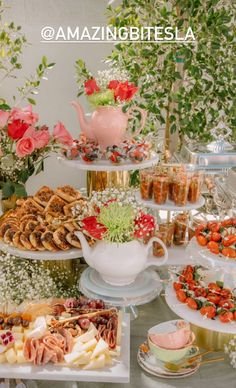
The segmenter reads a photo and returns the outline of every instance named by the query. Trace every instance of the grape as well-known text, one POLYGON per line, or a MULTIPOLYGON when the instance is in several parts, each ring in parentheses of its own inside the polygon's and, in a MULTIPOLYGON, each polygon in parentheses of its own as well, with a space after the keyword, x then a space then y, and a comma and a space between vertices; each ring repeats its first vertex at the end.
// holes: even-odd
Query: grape
POLYGON ((87 330, 89 328, 90 324, 90 323, 89 319, 85 318, 81 319, 80 318, 78 322, 80 326, 80 327, 85 330, 87 330))

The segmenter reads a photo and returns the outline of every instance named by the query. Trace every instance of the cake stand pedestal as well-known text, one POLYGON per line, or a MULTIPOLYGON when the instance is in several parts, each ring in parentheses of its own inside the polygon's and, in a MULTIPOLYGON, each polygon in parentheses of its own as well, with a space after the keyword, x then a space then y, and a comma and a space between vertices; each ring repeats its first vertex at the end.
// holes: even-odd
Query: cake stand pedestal
POLYGON ((125 312, 129 312, 131 316, 131 320, 137 318, 138 314, 137 306, 145 304, 156 298, 160 293, 162 289, 162 284, 159 275, 152 269, 148 269, 139 274, 134 282, 129 285, 123 286, 114 286, 107 283, 102 279, 98 272, 88 266, 83 272, 80 279, 79 286, 80 291, 89 298, 102 299, 108 305, 119 307, 121 309, 125 312))

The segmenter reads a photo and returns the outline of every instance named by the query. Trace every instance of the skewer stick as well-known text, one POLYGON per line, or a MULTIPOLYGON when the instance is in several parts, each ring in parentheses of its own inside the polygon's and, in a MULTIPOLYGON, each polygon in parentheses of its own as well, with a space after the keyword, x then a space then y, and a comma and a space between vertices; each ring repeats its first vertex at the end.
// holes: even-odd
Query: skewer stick
POLYGON ((95 317, 99 315, 110 314, 118 310, 104 309, 106 310, 100 310, 95 312, 83 314, 73 317, 72 317, 62 320, 55 322, 55 324, 53 324, 53 327, 57 327, 65 324, 71 322, 75 321, 79 319, 87 318, 91 318, 95 317))

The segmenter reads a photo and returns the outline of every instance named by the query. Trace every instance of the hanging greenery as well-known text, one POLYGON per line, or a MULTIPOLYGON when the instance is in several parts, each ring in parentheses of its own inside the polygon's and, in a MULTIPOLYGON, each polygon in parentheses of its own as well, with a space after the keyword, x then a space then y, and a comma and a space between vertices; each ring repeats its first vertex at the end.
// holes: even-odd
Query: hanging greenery
POLYGON ((226 119, 226 123, 232 130, 236 139, 236 82, 235 78, 236 36, 236 3, 229 0, 173 0, 169 1, 149 0, 122 0, 119 6, 114 8, 110 4, 107 8, 108 22, 111 26, 118 28, 132 26, 140 27, 145 26, 168 26, 177 27, 183 34, 188 27, 192 27, 196 41, 192 43, 181 44, 177 43, 123 42, 117 44, 108 59, 112 64, 121 66, 129 72, 132 82, 138 83, 140 90, 138 102, 141 107, 147 109, 149 113, 148 131, 155 131, 163 125, 167 133, 179 130, 181 136, 187 135, 193 139, 207 140, 211 138, 210 130, 218 124, 220 115, 224 112, 226 119))

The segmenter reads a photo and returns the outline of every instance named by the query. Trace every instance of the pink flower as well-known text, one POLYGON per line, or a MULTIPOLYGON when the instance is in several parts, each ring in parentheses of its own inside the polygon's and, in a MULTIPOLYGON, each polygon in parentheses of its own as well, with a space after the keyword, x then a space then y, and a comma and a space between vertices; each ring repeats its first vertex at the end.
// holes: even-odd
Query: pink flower
POLYGON ((17 119, 8 124, 8 136, 14 140, 16 140, 22 138, 29 126, 28 124, 21 121, 22 120, 17 119))
POLYGON ((29 105, 24 108, 21 109, 16 107, 12 109, 11 113, 10 114, 10 119, 13 120, 20 120, 30 125, 35 124, 38 120, 39 117, 38 114, 32 112, 32 107, 33 106, 29 105))
POLYGON ((38 130, 31 126, 31 127, 28 128, 23 137, 30 137, 34 139, 36 149, 40 149, 46 147, 50 140, 50 134, 48 130, 48 127, 44 126, 43 126, 39 129, 38 130))
POLYGON ((10 115, 10 113, 2 110, 0 110, 0 129, 4 128, 6 125, 10 115))
POLYGON ((61 122, 59 122, 54 126, 53 135, 54 139, 63 145, 72 146, 73 143, 73 139, 69 132, 61 122))
POLYGON ((21 158, 31 154, 35 149, 35 142, 33 138, 31 137, 24 137, 19 140, 18 141, 16 145, 16 152, 17 156, 21 158))

